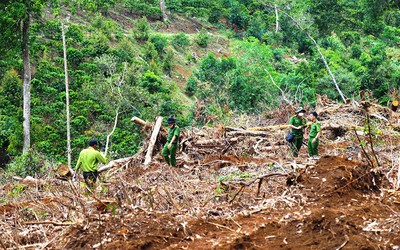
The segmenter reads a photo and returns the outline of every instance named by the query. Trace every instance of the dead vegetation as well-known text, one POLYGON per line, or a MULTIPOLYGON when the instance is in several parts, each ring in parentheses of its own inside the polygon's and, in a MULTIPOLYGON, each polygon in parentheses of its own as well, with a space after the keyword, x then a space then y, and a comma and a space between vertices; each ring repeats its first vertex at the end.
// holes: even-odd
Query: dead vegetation
POLYGON ((399 154, 398 114, 387 108, 365 101, 359 103, 339 104, 320 96, 317 109, 324 130, 320 148, 323 156, 318 160, 307 160, 306 147, 302 148, 299 159, 294 161, 283 138, 288 130, 286 124, 293 107, 282 108, 243 126, 242 119, 235 120, 234 126, 224 126, 197 128, 185 128, 181 141, 178 163, 179 168, 170 168, 164 164, 159 153, 165 138, 166 131, 161 128, 156 141, 150 140, 155 131, 151 123, 144 123, 143 133, 149 135, 142 150, 132 157, 116 160, 102 167, 101 182, 93 194, 78 182, 50 177, 36 181, 24 179, 2 186, 0 213, 0 249, 140 249, 278 249, 397 249, 400 245, 400 231, 399 154), (148 166, 143 164, 145 160, 149 161, 148 147, 154 149, 148 166))

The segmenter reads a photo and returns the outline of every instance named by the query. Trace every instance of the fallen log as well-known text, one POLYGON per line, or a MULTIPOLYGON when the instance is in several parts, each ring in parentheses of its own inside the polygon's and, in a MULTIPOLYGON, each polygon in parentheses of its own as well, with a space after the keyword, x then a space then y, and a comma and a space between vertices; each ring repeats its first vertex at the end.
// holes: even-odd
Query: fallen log
POLYGON ((227 138, 226 140, 222 139, 213 139, 199 140, 194 142, 193 144, 196 146, 214 146, 218 145, 221 146, 221 145, 226 143, 227 140, 230 143, 235 143, 240 139, 238 138, 227 138))
POLYGON ((267 131, 276 130, 289 129, 290 127, 290 125, 286 124, 282 124, 284 125, 278 125, 262 127, 256 127, 248 128, 249 131, 267 131))
POLYGON ((243 130, 239 130, 237 131, 232 131, 227 133, 228 136, 263 136, 261 137, 269 136, 270 134, 263 131, 257 131, 243 130))
POLYGON ((46 184, 46 181, 44 180, 34 178, 30 176, 25 176, 27 177, 23 178, 16 176, 11 177, 15 180, 16 180, 25 185, 29 186, 33 186, 40 185, 42 186, 46 184))
POLYGON ((146 126, 148 126, 151 125, 147 122, 135 116, 133 117, 132 117, 131 121, 138 125, 145 127, 146 126))
MULTIPOLYGON (((143 127, 146 130, 151 128, 152 127, 152 123, 145 121, 135 116, 131 118, 131 121, 138 125, 143 127)), ((168 130, 162 126, 161 127, 160 131, 164 132, 168 132, 168 130)))
POLYGON ((129 162, 132 158, 136 157, 134 156, 132 157, 123 158, 112 161, 111 161, 107 164, 98 168, 98 172, 102 172, 112 168, 123 164, 129 162))

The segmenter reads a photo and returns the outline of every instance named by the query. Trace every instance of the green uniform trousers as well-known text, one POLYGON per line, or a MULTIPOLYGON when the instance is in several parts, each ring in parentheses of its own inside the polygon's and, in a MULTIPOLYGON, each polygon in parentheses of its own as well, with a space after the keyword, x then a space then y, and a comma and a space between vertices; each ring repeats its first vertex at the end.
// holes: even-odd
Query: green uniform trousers
POLYGON ((319 139, 317 138, 315 142, 316 143, 312 143, 312 140, 316 137, 312 138, 314 137, 309 137, 308 142, 308 153, 310 157, 314 156, 318 156, 318 151, 319 139))
POLYGON ((168 149, 168 142, 163 148, 161 153, 164 158, 166 161, 168 165, 175 167, 176 165, 176 153, 178 148, 178 144, 172 144, 170 149, 168 149))
POLYGON ((296 136, 295 134, 294 140, 291 146, 291 150, 292 152, 294 157, 298 157, 298 154, 303 143, 303 135, 300 136, 296 136))

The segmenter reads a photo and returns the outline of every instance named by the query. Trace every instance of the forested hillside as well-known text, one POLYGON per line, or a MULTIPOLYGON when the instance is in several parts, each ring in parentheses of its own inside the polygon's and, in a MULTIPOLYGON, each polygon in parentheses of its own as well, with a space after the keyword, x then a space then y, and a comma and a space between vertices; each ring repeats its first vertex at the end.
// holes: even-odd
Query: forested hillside
POLYGON ((400 2, 396 0, 379 1, 375 0, 214 0, 1 0, 0 8, 0 248, 7 249, 335 249, 400 249, 400 40, 400 2), (295 135, 292 142, 286 139, 290 129, 295 135), (71 170, 76 164, 83 169, 71 170), (170 151, 171 161, 165 155, 170 151))
POLYGON ((279 106, 292 105, 316 106, 316 93, 344 103, 346 99, 360 99, 359 90, 369 90, 369 98, 375 98, 383 105, 397 97, 395 91, 400 87, 400 4, 398 0, 384 1, 371 0, 351 1, 335 0, 330 1, 308 0, 303 1, 233 0, 166 0, 164 14, 159 1, 123 0, 8 0, 0 2, 0 129, 0 147, 2 167, 8 162, 10 172, 18 175, 37 174, 67 160, 67 136, 66 93, 61 26, 64 22, 68 68, 72 159, 74 164, 80 150, 85 147, 89 138, 98 138, 103 149, 110 134, 109 157, 114 159, 132 155, 141 148, 141 130, 130 121, 133 115, 151 121, 156 116, 175 116, 180 126, 228 123, 234 118, 243 115, 263 115, 279 106), (30 77, 30 135, 29 152, 22 154, 26 137, 24 131, 24 90, 30 77), (24 75, 28 68, 24 63, 30 61, 31 75, 24 75))

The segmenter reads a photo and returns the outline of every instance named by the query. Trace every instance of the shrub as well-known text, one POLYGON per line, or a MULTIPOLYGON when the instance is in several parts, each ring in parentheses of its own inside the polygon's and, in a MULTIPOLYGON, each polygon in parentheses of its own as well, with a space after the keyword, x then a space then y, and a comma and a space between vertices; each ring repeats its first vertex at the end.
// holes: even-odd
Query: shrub
POLYGON ((197 90, 197 85, 198 85, 197 81, 194 77, 190 77, 186 85, 186 89, 185 90, 187 94, 187 95, 191 96, 195 95, 195 94, 197 90))
POLYGON ((206 30, 202 29, 197 36, 197 37, 196 41, 199 46, 203 47, 207 47, 210 39, 210 35, 208 34, 206 30))
POLYGON ((147 41, 149 38, 150 29, 150 25, 146 17, 143 17, 136 22, 136 28, 133 32, 134 38, 139 41, 142 42, 147 41))
POLYGON ((242 4, 235 4, 229 11, 229 21, 233 24, 237 26, 238 28, 242 29, 246 27, 248 23, 249 18, 249 14, 247 8, 242 4))
POLYGON ((220 8, 215 7, 211 9, 208 19, 209 22, 214 24, 218 23, 223 14, 220 8))
POLYGON ((155 47, 155 48, 160 56, 161 55, 164 53, 164 50, 168 43, 168 41, 166 37, 159 34, 155 34, 157 35, 153 35, 150 39, 152 44, 153 43, 155 47))
POLYGON ((174 64, 174 51, 170 48, 168 48, 165 56, 163 62, 163 69, 169 74, 170 74, 174 64))
POLYGON ((169 92, 168 88, 165 87, 161 78, 161 77, 158 76, 153 73, 155 72, 149 71, 148 71, 143 75, 142 80, 142 86, 148 90, 150 94, 153 94, 159 92, 163 93, 167 93, 169 92))
POLYGON ((182 49, 182 50, 186 48, 186 47, 190 45, 190 40, 188 36, 185 33, 181 32, 180 33, 174 36, 172 42, 171 42, 175 49, 182 49))
POLYGON ((40 175, 46 172, 50 168, 51 164, 44 156, 33 150, 30 150, 29 152, 14 158, 12 162, 8 164, 6 170, 9 174, 18 176, 22 177, 40 175))

